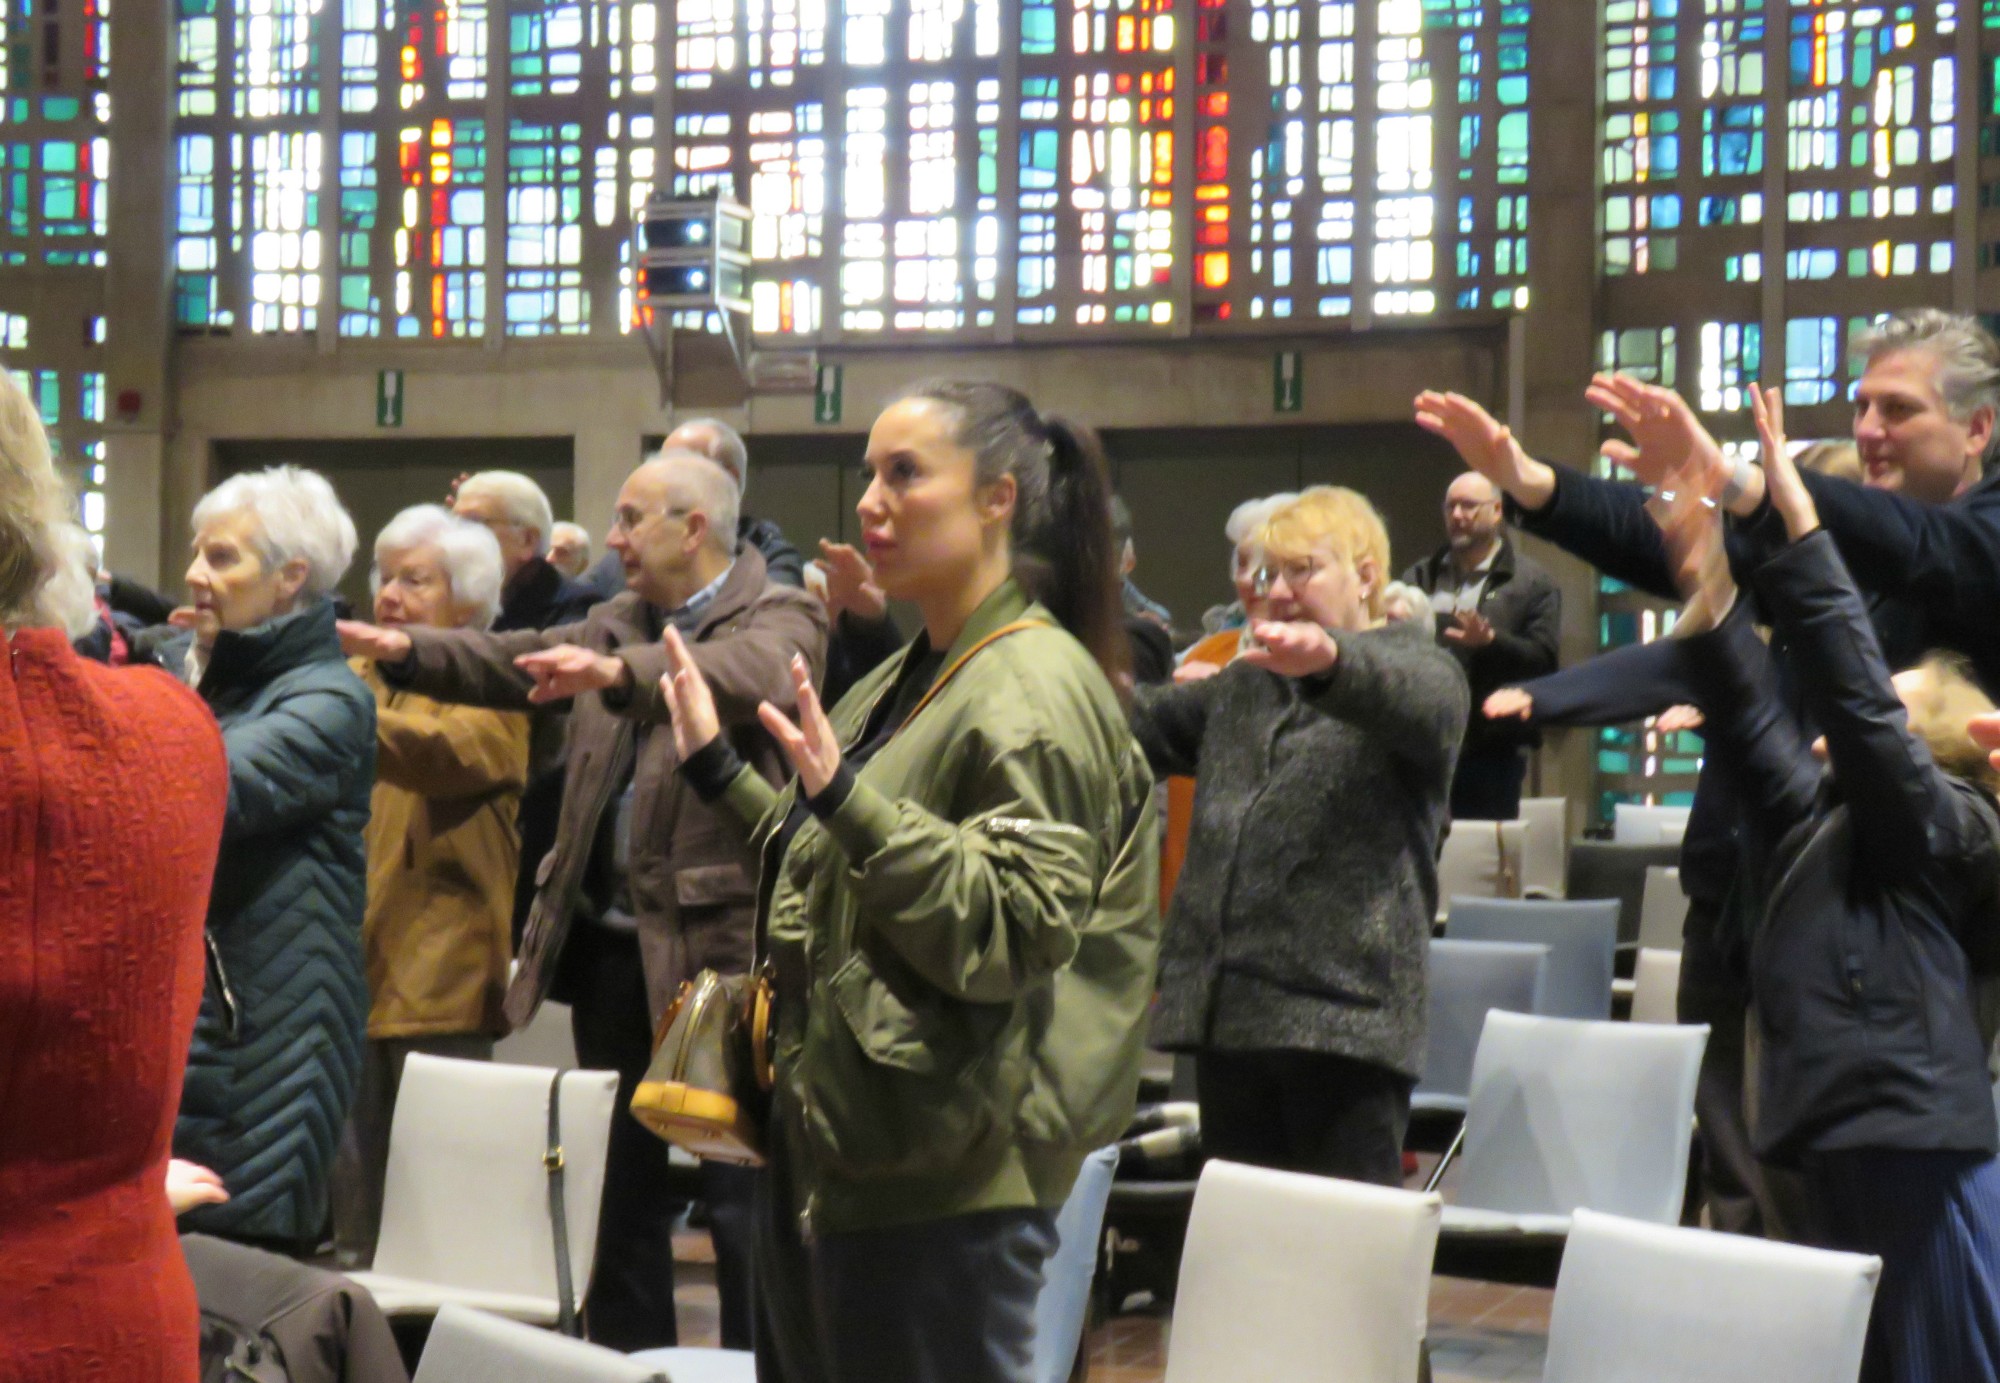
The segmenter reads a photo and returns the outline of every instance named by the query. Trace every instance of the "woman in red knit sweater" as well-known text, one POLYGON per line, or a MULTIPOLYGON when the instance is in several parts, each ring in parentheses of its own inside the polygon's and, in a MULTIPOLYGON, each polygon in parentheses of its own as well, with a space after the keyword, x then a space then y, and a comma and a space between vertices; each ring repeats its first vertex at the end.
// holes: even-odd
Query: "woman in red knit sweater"
POLYGON ((8 374, 0 371, 0 629, 9 655, 0 659, 0 1377, 11 1383, 192 1383, 197 1373, 197 1308, 165 1190, 169 1144, 204 973, 202 924, 223 821, 228 776, 220 732, 200 699, 162 671, 104 667, 78 658, 69 640, 94 620, 86 542, 74 524, 35 410, 8 374))

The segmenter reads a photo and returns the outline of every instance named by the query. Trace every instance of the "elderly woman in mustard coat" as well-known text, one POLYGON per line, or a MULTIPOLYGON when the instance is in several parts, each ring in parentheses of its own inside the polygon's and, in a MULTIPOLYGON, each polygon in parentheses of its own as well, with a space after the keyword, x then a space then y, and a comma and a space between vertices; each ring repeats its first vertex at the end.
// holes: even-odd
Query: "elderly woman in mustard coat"
MULTIPOLYGON (((510 926, 520 847, 515 816, 528 771, 529 723, 525 714, 440 702, 384 682, 372 661, 357 660, 353 667, 375 694, 378 715, 377 776, 367 834, 368 882, 364 947, 371 1000, 361 1084, 335 1175, 335 1228, 343 1263, 358 1267, 371 1262, 379 1227, 390 1127, 404 1061, 413 1051, 465 1059, 490 1059, 495 1038, 507 1030, 500 1009, 511 959, 510 926)), ((501 554, 490 531, 431 504, 404 510, 380 533, 375 548, 375 621, 386 626, 485 627, 495 618, 502 582, 501 554)))

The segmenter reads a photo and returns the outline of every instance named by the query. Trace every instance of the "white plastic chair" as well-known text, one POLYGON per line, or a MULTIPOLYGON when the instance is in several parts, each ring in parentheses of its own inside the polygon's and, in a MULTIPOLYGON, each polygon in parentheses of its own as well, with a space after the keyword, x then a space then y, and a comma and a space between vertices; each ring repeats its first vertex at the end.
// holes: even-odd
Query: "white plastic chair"
POLYGON ((1852 1383, 1858 1377, 1869 1315, 1882 1264, 1878 1258, 1785 1245, 1737 1235, 1640 1223, 1581 1209, 1575 1214, 1556 1286, 1543 1383, 1852 1383))
MULTIPOLYGON (((554 1070, 414 1055, 406 1063, 392 1124, 381 1233, 372 1271, 349 1274, 368 1289, 388 1316, 425 1316, 454 1303, 537 1325, 553 1325, 559 1316, 554 1244, 548 1209, 547 1113, 554 1070)), ((595 1251, 607 1147, 616 1094, 616 1073, 574 1070, 563 1075, 560 1089, 565 1211, 575 1302, 584 1301, 595 1251)))
POLYGON ((1568 803, 1565 797, 1522 798, 1519 815, 1526 828, 1521 877, 1523 896, 1565 897, 1567 871, 1568 803))
POLYGON ((1417 1376, 1440 1213, 1437 1196, 1210 1160, 1200 1177, 1182 1260, 1164 1383, 1215 1383, 1219 1380, 1254 1379, 1261 1383, 1317 1383, 1337 1374, 1343 1383, 1406 1383, 1417 1376))
POLYGON ((1527 826, 1521 821, 1499 822, 1468 820, 1455 822, 1443 844, 1438 866, 1439 896, 1439 920, 1443 920, 1449 899, 1455 896, 1518 898, 1521 894, 1527 826))
POLYGON ((1476 941, 1439 938, 1429 942, 1429 1016, 1424 1075, 1412 1094, 1412 1111, 1465 1112, 1474 1058, 1487 1012, 1493 1009, 1532 1013, 1540 1010, 1550 948, 1543 944, 1476 941))
POLYGON ((575 1048, 569 1005, 545 1000, 526 1026, 501 1039, 495 1045, 493 1061, 515 1065, 536 1066, 553 1069, 572 1069, 578 1064, 575 1048))
POLYGON ((1622 844, 1647 844, 1678 843, 1679 835, 1669 840, 1666 833, 1673 830, 1684 833, 1691 809, 1683 806, 1651 805, 1620 803, 1614 805, 1613 841, 1622 844))
MULTIPOLYGON (((446 1305, 438 1311, 413 1383, 670 1383, 666 1373, 614 1351, 457 1305, 446 1305)), ((671 1383, 683 1383, 680 1375, 674 1375, 671 1383)))
POLYGON ((1690 902, 1682 889, 1679 867, 1652 866, 1647 869, 1642 896, 1638 947, 1677 951, 1682 946, 1684 925, 1690 902))
POLYGON ((1642 948, 1636 960, 1631 1021, 1636 1023, 1673 1024, 1678 1022, 1677 1000, 1681 962, 1681 950, 1642 948))
MULTIPOLYGON (((1561 1238, 1577 1208, 1588 1208, 1667 1225, 1678 1222, 1685 1190, 1696 1078, 1709 1030, 1705 1025, 1672 1027, 1569 1020, 1496 1011, 1489 1013, 1475 1061, 1467 1118, 1460 1136, 1465 1165, 1454 1202, 1444 1210, 1444 1234, 1561 1238)), ((1449 1152, 1432 1177, 1433 1188, 1454 1158, 1449 1152)))
POLYGON ((1554 1016, 1600 1020, 1610 1017, 1619 909, 1617 899, 1561 900, 1533 899, 1520 900, 1453 897, 1450 901, 1445 933, 1452 940, 1524 942, 1547 945, 1550 951, 1539 1011, 1554 1016))
POLYGON ((714 1348, 680 1346, 639 1351, 627 1357, 633 1362, 660 1370, 669 1383, 756 1383, 755 1357, 752 1352, 714 1348))
POLYGON ((1057 1217, 1058 1248, 1044 1265, 1044 1282, 1036 1302, 1033 1377, 1036 1383, 1065 1383, 1071 1377, 1089 1316, 1091 1288, 1103 1243, 1103 1222, 1120 1154, 1115 1145, 1095 1151, 1083 1161, 1076 1182, 1057 1217))

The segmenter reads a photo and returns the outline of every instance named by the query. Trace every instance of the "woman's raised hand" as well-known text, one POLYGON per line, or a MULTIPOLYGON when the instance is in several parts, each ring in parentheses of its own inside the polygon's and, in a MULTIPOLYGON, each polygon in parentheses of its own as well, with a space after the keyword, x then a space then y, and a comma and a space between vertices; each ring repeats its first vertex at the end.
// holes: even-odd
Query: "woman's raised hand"
POLYGON ((720 736, 719 716, 709 687, 676 628, 669 624, 662 638, 670 669, 661 678, 661 689, 670 711, 677 754, 682 763, 720 736))
POLYGON ((802 655, 794 654, 790 668, 795 687, 798 716, 796 723, 768 700, 759 706, 760 721, 788 756, 807 798, 817 796, 834 780, 842 760, 842 749, 812 685, 810 669, 802 655))
POLYGON ((388 663, 398 662, 408 656, 412 646, 410 637, 402 631, 359 621, 336 620, 336 627, 343 651, 351 657, 361 657, 388 663))
POLYGON ((1762 461, 1768 499, 1785 523, 1788 535, 1795 542, 1820 527, 1816 506, 1790 455, 1784 429, 1784 409, 1782 391, 1774 387, 1767 390, 1751 390, 1752 409, 1762 446, 1762 461))
POLYGON ((1285 676, 1296 677, 1314 676, 1330 670, 1337 661, 1338 647, 1333 637, 1320 625, 1307 621, 1255 621, 1251 630, 1258 644, 1241 655, 1244 661, 1285 676))

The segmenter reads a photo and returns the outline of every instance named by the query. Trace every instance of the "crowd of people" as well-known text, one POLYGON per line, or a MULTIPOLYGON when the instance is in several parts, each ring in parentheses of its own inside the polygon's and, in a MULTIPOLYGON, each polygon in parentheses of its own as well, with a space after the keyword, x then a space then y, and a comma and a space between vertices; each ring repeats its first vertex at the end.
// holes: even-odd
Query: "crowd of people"
MULTIPOLYGON (((769 975, 774 1013, 762 1166, 703 1161, 699 1192, 715 1244, 723 1344, 753 1350, 766 1383, 1026 1379, 1040 1277, 1081 1159, 1125 1130, 1146 1046, 1191 1056, 1207 1155, 1397 1187, 1423 1049, 1439 851, 1453 821, 1514 818, 1538 729, 1670 715, 1710 737, 1681 874, 1690 898, 1680 1015, 1712 1026, 1698 1094, 1707 1212, 1716 1228, 1861 1250, 1885 1260, 1866 1362, 1870 1379, 2000 1379, 2000 1151, 1979 982, 2000 962, 2000 720, 1985 688, 2000 688, 2000 480, 1992 479, 2000 347, 1972 320, 1921 310, 1885 318, 1866 338, 1852 449, 1794 457, 1777 391, 1755 398, 1762 464, 1726 452, 1672 391, 1616 375, 1589 382, 1629 482, 1539 462, 1474 400, 1426 392, 1413 413, 1467 464, 1443 495, 1444 547, 1397 570, 1375 505, 1336 485, 1245 501, 1224 527, 1235 598, 1186 633, 1133 582, 1132 531, 1095 435, 1000 385, 936 380, 892 401, 868 434, 858 546, 822 542, 813 561, 745 507, 744 439, 712 418, 682 424, 622 485, 600 555, 527 476, 482 471, 375 534, 367 619, 337 609, 360 535, 325 478, 290 465, 230 477, 196 506, 183 604, 92 573, 30 404, 0 382, 0 614, 11 650, 0 695, 11 904, 0 940, 0 1287, 0 1320, 8 1377, 190 1379, 197 1345, 178 1229, 357 1269, 373 1257, 399 1079, 411 1052, 483 1060, 550 997, 568 1004, 579 1062, 614 1072, 630 1106, 682 984, 702 970, 769 975), (1559 587, 1512 537, 1515 526, 1682 608, 1672 637, 1558 671, 1559 587)), ((675 1342, 673 1229, 683 1208, 663 1143, 623 1112, 614 1122, 585 1320, 592 1339, 627 1351, 675 1342)))

